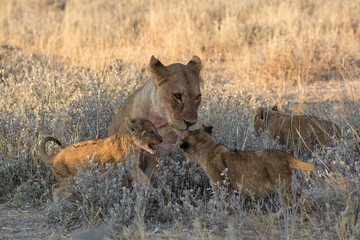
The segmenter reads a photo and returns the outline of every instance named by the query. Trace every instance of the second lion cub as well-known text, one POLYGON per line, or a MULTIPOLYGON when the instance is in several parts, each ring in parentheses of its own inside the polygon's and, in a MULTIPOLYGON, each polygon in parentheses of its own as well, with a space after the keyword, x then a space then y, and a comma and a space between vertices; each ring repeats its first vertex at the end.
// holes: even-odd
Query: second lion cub
MULTIPOLYGON (((63 149, 54 156, 50 156, 46 153, 45 146, 48 141, 53 141, 61 146, 61 144, 56 138, 50 137, 46 137, 41 141, 39 149, 39 154, 41 158, 52 170, 58 182, 52 186, 52 192, 54 196, 54 189, 67 182, 74 183, 74 177, 77 173, 79 167, 89 164, 88 156, 93 156, 93 162, 102 164, 109 163, 125 163, 125 154, 129 153, 133 147, 138 147, 152 154, 156 152, 157 145, 163 141, 157 130, 151 122, 142 118, 136 118, 132 119, 126 118, 125 123, 118 133, 106 138, 84 141, 71 145, 63 149)), ((149 180, 136 163, 135 166, 136 176, 131 176, 144 184, 148 184, 149 180)))
POLYGON ((292 115, 284 112, 278 111, 277 106, 274 106, 271 110, 264 107, 260 107, 258 108, 254 117, 254 129, 259 136, 262 131, 268 130, 268 135, 274 139, 279 137, 279 143, 284 144, 289 147, 294 151, 299 143, 301 153, 304 152, 306 148, 304 142, 305 142, 308 148, 312 149, 317 144, 321 145, 332 146, 332 138, 334 135, 337 139, 341 139, 341 129, 335 124, 328 120, 321 119, 317 117, 309 115, 292 115))
POLYGON ((266 197, 267 194, 276 192, 276 183, 279 179, 285 182, 285 188, 287 196, 291 197, 291 188, 293 169, 311 170, 315 168, 313 164, 302 162, 291 155, 281 151, 277 150, 242 151, 234 150, 230 150, 222 144, 216 143, 211 136, 213 126, 202 124, 199 130, 191 131, 183 137, 179 144, 187 159, 197 162, 203 167, 211 181, 218 184, 223 187, 226 187, 224 183, 225 177, 221 174, 227 167, 229 180, 228 191, 239 190, 238 184, 242 185, 241 192, 258 197, 266 197))

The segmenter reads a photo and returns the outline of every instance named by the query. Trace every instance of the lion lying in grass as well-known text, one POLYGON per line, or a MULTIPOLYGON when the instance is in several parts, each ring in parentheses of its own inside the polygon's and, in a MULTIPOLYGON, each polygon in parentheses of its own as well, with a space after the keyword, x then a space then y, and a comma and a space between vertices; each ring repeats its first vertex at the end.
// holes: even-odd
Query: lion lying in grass
POLYGON ((294 152, 297 146, 299 146, 302 153, 305 149, 307 147, 312 150, 316 143, 321 146, 324 145, 329 146, 333 146, 332 137, 334 136, 339 140, 341 136, 341 130, 335 123, 312 116, 308 115, 293 115, 278 111, 277 106, 274 106, 271 110, 264 107, 259 107, 256 112, 254 119, 254 129, 259 136, 262 131, 267 130, 270 137, 274 139, 279 138, 279 143, 291 147, 294 152), (304 144, 305 141, 306 147, 304 144))
MULTIPOLYGON (((154 126, 150 121, 140 118, 136 118, 132 119, 126 118, 125 123, 118 133, 106 138, 83 141, 69 146, 63 149, 54 156, 50 156, 46 153, 45 146, 48 141, 53 141, 61 146, 61 143, 56 138, 50 137, 46 137, 41 141, 39 149, 39 154, 41 158, 52 170, 58 182, 52 186, 52 191, 53 197, 56 188, 60 187, 60 185, 67 182, 74 183, 74 176, 77 174, 78 168, 89 164, 89 156, 93 157, 93 162, 101 164, 110 163, 125 163, 125 155, 131 151, 135 145, 151 154, 155 154, 158 144, 162 143, 162 139, 154 126)), ((147 185, 149 181, 148 177, 141 170, 137 169, 135 178, 140 182, 147 185)), ((139 164, 135 164, 135 168, 138 168, 139 164)))
MULTIPOLYGON (((293 173, 293 169, 311 170, 315 168, 315 165, 298 160, 293 156, 282 151, 276 150, 242 151, 234 150, 230 150, 223 145, 215 142, 211 136, 213 127, 204 123, 199 130, 191 131, 184 135, 184 137, 179 141, 179 145, 187 159, 197 162, 202 166, 212 183, 216 183, 218 186, 225 187, 230 193, 235 190, 241 190, 243 193, 257 197, 265 197, 270 193, 276 193, 276 184, 279 179, 285 182, 285 192, 287 200, 291 201, 291 186, 293 173), (225 176, 221 173, 228 168, 227 176, 229 180, 228 186, 224 182, 225 176), (242 184, 242 189, 239 189, 239 184, 242 184)), ((214 186, 215 193, 217 193, 217 187, 214 186)))

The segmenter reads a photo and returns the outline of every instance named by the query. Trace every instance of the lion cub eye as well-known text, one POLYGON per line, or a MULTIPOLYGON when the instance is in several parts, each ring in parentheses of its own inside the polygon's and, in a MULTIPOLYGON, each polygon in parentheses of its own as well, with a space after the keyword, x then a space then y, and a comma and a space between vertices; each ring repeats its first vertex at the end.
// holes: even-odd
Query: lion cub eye
POLYGON ((196 98, 196 100, 199 100, 201 98, 201 94, 199 94, 196 98))
POLYGON ((176 99, 181 101, 182 95, 180 93, 176 93, 175 95, 174 93, 174 96, 176 99))
POLYGON ((150 134, 155 135, 155 133, 152 129, 150 132, 150 134))

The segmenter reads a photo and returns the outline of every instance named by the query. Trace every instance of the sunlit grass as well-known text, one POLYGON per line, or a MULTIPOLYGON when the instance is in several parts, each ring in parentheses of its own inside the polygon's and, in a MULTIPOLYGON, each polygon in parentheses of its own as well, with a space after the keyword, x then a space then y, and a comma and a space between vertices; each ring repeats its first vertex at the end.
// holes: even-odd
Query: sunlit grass
POLYGON ((121 59, 126 62, 134 62, 140 64, 147 64, 147 59, 153 54, 166 62, 183 61, 190 58, 194 54, 198 55, 206 62, 205 69, 214 68, 218 74, 225 74, 236 79, 242 77, 245 81, 304 83, 320 80, 339 79, 346 70, 356 71, 347 67, 349 65, 359 69, 360 36, 359 23, 360 2, 351 0, 319 1, 288 0, 276 1, 263 1, 259 0, 241 1, 232 0, 228 1, 168 1, 158 0, 154 1, 134 0, 129 1, 79 0, 30 1, 26 0, 0 1, 0 41, 15 44, 30 52, 53 54, 64 59, 69 64, 79 64, 86 67, 91 66, 97 69, 105 69, 112 58, 121 59))
MULTIPOLYGON (((357 239, 360 233, 358 215, 360 171, 360 154, 354 151, 359 141, 360 118, 359 87, 360 36, 359 23, 360 1, 319 1, 234 1, 168 1, 60 0, 48 1, 10 0, 0 2, 0 159, 0 202, 9 208, 22 209, 39 207, 42 218, 53 228, 69 230, 66 236, 73 235, 73 230, 85 225, 85 235, 94 233, 120 239, 240 239, 357 239), (312 153, 298 157, 304 161, 315 163, 318 169, 311 173, 296 172, 294 187, 300 189, 313 208, 306 216, 295 211, 299 205, 285 209, 283 218, 273 220, 268 216, 276 209, 281 198, 271 197, 264 202, 235 193, 230 203, 214 197, 205 173, 197 164, 186 165, 180 151, 175 146, 171 156, 162 158, 157 175, 157 188, 139 188, 138 193, 122 189, 118 180, 123 171, 110 169, 105 181, 99 169, 90 169, 78 175, 78 185, 69 190, 72 195, 57 202, 51 200, 50 188, 55 180, 53 174, 38 158, 38 144, 45 135, 54 135, 66 146, 81 140, 105 137, 112 117, 131 92, 151 77, 145 67, 153 54, 166 65, 175 62, 185 63, 194 55, 200 56, 204 66, 203 70, 202 103, 199 109, 199 122, 211 122, 215 129, 214 138, 228 147, 249 150, 272 148, 285 149, 264 135, 256 138, 253 127, 253 114, 257 107, 278 104, 281 109, 288 112, 311 114, 337 122, 344 136, 333 148, 317 149, 312 153)), ((49 143, 48 152, 55 153, 61 149, 49 143)))

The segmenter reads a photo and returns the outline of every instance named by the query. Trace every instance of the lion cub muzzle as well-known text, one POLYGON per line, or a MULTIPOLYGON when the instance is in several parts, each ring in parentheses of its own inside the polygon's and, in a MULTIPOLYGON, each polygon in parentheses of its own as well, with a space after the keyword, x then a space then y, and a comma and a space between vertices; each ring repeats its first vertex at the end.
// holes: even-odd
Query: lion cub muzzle
POLYGON ((190 147, 190 143, 184 140, 180 139, 179 138, 178 144, 181 149, 184 150, 188 149, 190 147))
POLYGON ((137 142, 137 143, 140 147, 151 154, 155 154, 157 150, 159 144, 163 142, 163 140, 161 136, 159 134, 154 126, 150 126, 154 128, 153 129, 149 131, 143 131, 143 132, 139 139, 136 139, 139 137, 134 136, 134 140, 132 141, 137 142))

